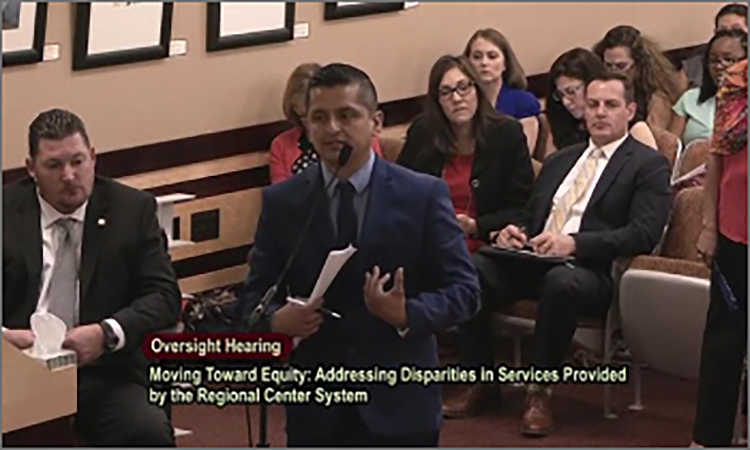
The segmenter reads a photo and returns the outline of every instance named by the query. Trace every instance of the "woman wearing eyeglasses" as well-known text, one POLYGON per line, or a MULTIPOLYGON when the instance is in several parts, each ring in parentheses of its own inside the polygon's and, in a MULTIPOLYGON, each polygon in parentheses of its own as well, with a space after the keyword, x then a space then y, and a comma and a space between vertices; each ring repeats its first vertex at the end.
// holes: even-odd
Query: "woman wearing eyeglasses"
POLYGON ((715 97, 720 80, 726 73, 729 68, 741 60, 747 59, 747 33, 740 29, 718 30, 708 43, 703 59, 702 82, 701 87, 691 89, 685 92, 673 108, 673 115, 669 130, 682 139, 683 144, 687 145, 697 139, 709 139, 712 135, 714 126, 715 106, 715 97))
MULTIPOLYGON (((411 125, 398 163, 413 170, 443 178, 448 185, 458 221, 466 237, 469 249, 472 253, 489 240, 489 232, 503 228, 519 214, 530 196, 534 175, 525 137, 518 120, 496 113, 483 89, 479 76, 465 57, 443 56, 433 65, 429 77, 427 97, 423 113, 411 125)), ((444 405, 444 414, 450 418, 469 414, 477 405, 478 399, 482 398, 480 388, 487 385, 468 386, 444 405)))
POLYGON ((469 248, 472 252, 489 239, 489 232, 505 225, 524 205, 530 194, 534 176, 525 137, 518 121, 496 113, 484 92, 478 75, 465 57, 443 56, 434 65, 430 73, 425 112, 414 121, 407 132, 406 141, 397 163, 413 170, 444 178, 450 189, 458 220, 467 238, 469 248))
MULTIPOLYGON (((546 106, 546 114, 550 129, 549 138, 547 144, 547 155, 558 149, 564 148, 575 144, 588 141, 589 137, 583 118, 586 105, 585 94, 585 88, 590 80, 605 73, 606 69, 602 61, 591 51, 581 48, 575 48, 560 55, 553 63, 550 70, 550 86, 546 106)), ((646 145, 656 149, 655 140, 648 126, 642 121, 635 121, 631 123, 631 135, 646 145)))
POLYGON ((748 161, 747 157, 748 119, 748 65, 746 59, 728 70, 722 80, 717 97, 713 139, 707 169, 705 185, 703 229, 698 240, 697 249, 706 264, 712 269, 710 299, 703 339, 697 404, 692 446, 709 446, 728 447, 732 439, 743 363, 747 350, 748 209, 748 161))
POLYGON ((603 60, 607 69, 613 72, 620 73, 628 77, 634 85, 637 106, 636 121, 645 120, 650 127, 656 126, 662 129, 668 129, 672 116, 671 107, 679 98, 681 94, 677 81, 677 73, 670 61, 665 57, 654 41, 642 35, 640 31, 630 26, 622 25, 609 30, 601 41, 594 46, 594 53, 603 60))

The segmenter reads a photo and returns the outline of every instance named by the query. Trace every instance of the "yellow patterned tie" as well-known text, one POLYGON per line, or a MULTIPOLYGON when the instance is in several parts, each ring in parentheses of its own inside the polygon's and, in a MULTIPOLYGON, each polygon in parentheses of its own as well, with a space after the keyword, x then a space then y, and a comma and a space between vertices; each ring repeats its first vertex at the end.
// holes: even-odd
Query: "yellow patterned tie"
POLYGON ((596 173, 598 159, 604 156, 603 152, 600 148, 596 148, 591 151, 576 177, 571 187, 554 207, 551 216, 548 231, 555 233, 561 232, 569 216, 573 206, 588 189, 596 173))

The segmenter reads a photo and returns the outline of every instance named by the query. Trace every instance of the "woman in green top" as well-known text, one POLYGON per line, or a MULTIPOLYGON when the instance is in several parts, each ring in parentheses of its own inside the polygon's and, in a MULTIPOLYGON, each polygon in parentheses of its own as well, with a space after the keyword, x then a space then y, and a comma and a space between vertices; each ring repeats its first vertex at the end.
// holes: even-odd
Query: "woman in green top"
POLYGON ((703 80, 701 86, 686 91, 673 107, 673 116, 668 130, 682 139, 685 146, 698 139, 710 139, 713 133, 715 109, 715 98, 719 81, 726 73, 727 69, 737 62, 747 57, 747 33, 740 29, 718 30, 710 41, 703 59, 703 80))

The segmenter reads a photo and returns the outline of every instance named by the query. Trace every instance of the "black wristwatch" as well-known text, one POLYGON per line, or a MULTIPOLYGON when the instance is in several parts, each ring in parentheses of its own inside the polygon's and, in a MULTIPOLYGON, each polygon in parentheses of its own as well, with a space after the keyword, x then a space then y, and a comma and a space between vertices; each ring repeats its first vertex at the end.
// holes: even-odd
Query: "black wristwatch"
POLYGON ((105 353, 109 353, 114 352, 117 346, 119 340, 113 329, 109 323, 105 321, 99 322, 99 324, 103 331, 104 335, 104 341, 105 353))

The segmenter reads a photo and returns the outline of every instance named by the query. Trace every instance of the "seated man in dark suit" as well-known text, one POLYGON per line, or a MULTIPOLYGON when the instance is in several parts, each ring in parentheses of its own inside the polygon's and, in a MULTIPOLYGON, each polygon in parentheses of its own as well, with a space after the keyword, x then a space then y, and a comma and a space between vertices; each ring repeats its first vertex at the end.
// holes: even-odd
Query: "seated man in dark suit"
POLYGON ((76 432, 93 446, 175 446, 172 427, 165 411, 147 401, 147 361, 140 348, 146 334, 174 326, 179 318, 180 293, 156 217, 156 201, 151 195, 95 175, 95 155, 82 120, 71 112, 55 109, 40 114, 30 125, 27 167, 30 177, 3 187, 3 326, 3 337, 21 350, 33 346, 34 336, 30 328, 30 316, 36 312, 48 312, 60 318, 69 329, 62 347, 75 351, 78 359, 78 408, 75 424, 76 432))
MULTIPOLYGON (((568 352, 579 315, 605 315, 613 297, 612 265, 615 258, 652 252, 661 237, 671 206, 670 165, 664 156, 629 136, 628 123, 635 113, 633 86, 620 75, 612 74, 595 78, 587 85, 585 118, 591 142, 574 145, 552 154, 544 163, 522 218, 517 224, 505 227, 496 236, 496 245, 503 248, 520 248, 528 246, 541 255, 576 258, 573 264, 551 266, 543 262, 477 254, 475 259, 483 291, 483 307, 478 317, 460 331, 461 363, 469 365, 493 365, 492 332, 490 326, 490 317, 494 306, 522 298, 535 298, 538 303, 535 333, 535 351, 533 365, 538 368, 559 369, 568 352)), ((549 401, 550 390, 531 383, 525 406, 522 431, 530 435, 547 435, 555 429, 549 401)), ((446 407, 446 413, 469 412, 475 409, 480 399, 479 388, 473 385, 446 407)))
MULTIPOLYGON (((330 250, 357 247, 324 295, 326 307, 341 313, 341 320, 324 319, 317 310, 324 304, 323 298, 313 298, 304 307, 277 297, 270 305, 264 321, 274 331, 303 338, 292 357, 292 365, 303 368, 336 367, 395 369, 404 366, 428 369, 438 367, 436 332, 469 320, 479 309, 479 284, 444 181, 411 171, 378 158, 370 145, 382 127, 382 112, 377 110, 377 94, 369 77, 359 69, 343 64, 332 64, 320 69, 310 81, 307 99, 309 134, 322 162, 288 180, 265 189, 263 195, 263 207, 257 229, 244 306, 251 309, 279 277, 309 217, 314 217, 309 235, 304 238, 285 284, 278 290, 299 297, 309 297, 330 250), (340 167, 339 156, 348 146, 352 149, 350 159, 340 167), (314 208, 321 193, 323 201, 320 208, 314 208)), ((362 384, 349 379, 339 385, 327 384, 326 389, 364 388, 370 400, 363 404, 299 404, 286 406, 288 446, 437 446, 441 422, 439 385, 400 382, 391 387, 386 382, 362 384)))

